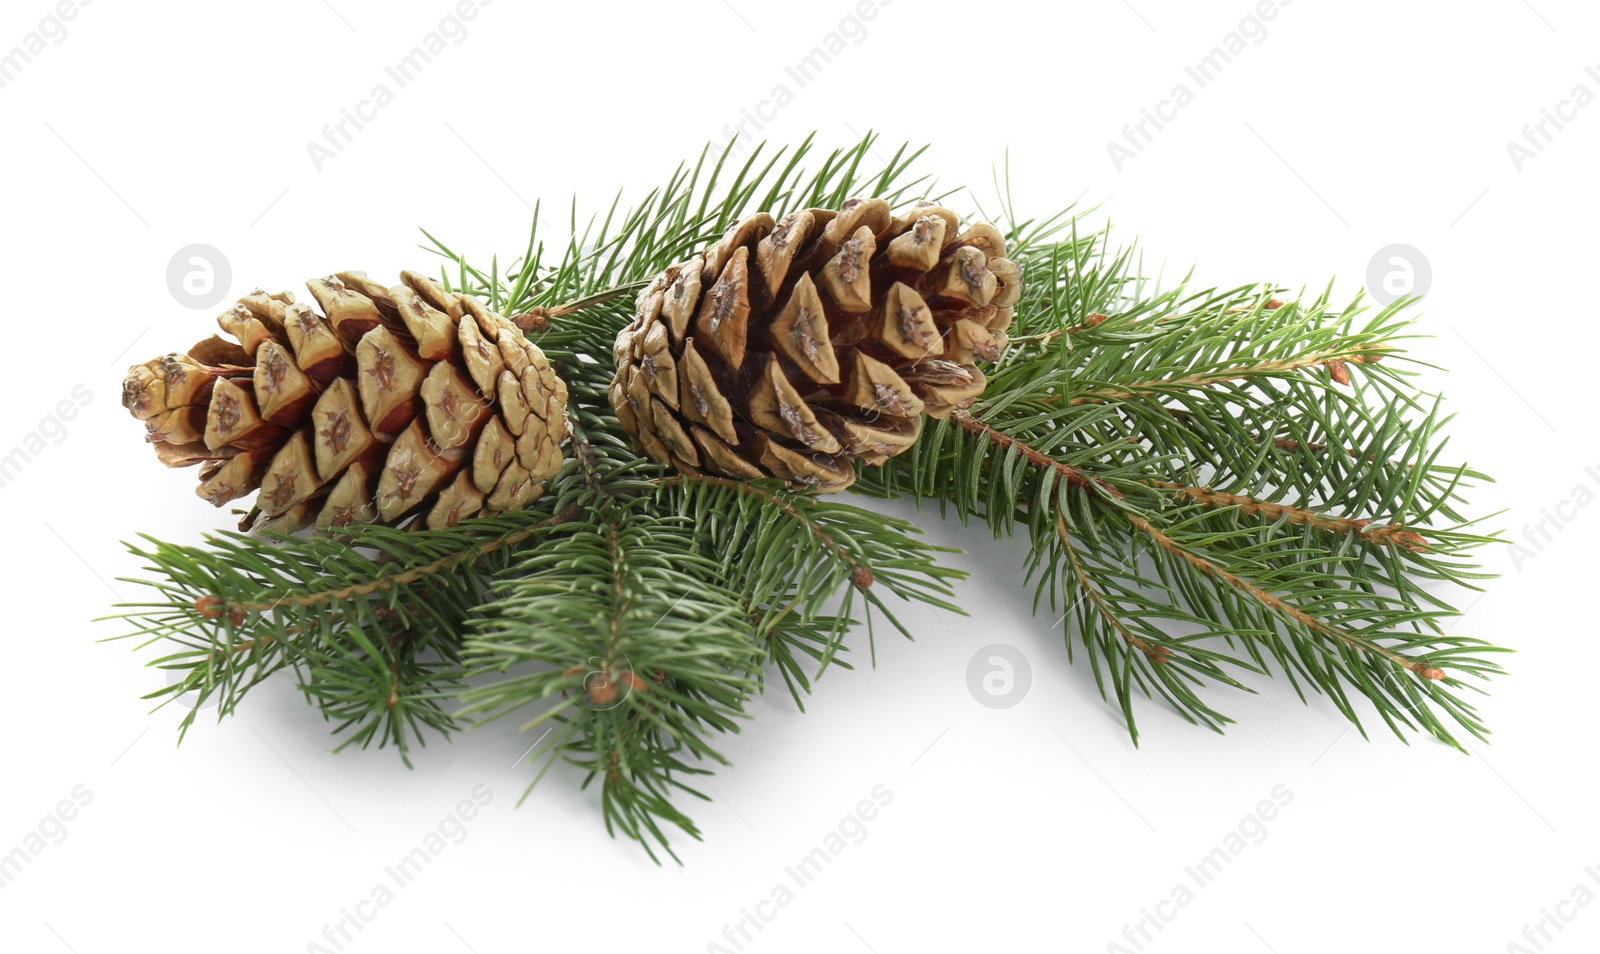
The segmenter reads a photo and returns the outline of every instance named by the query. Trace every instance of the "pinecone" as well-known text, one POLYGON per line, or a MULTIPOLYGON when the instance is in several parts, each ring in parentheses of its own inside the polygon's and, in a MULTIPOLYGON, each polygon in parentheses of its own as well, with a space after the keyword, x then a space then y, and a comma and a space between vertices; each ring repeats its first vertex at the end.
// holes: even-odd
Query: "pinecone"
POLYGON ((341 272, 306 282, 319 310, 287 293, 251 292, 217 321, 236 342, 214 335, 183 354, 172 353, 131 368, 124 382, 123 405, 145 425, 159 458, 169 466, 201 465, 198 495, 219 507, 260 488, 255 506, 240 527, 284 531, 370 522, 448 527, 476 513, 487 516, 526 506, 561 467, 567 389, 543 355, 511 321, 417 273, 402 272, 403 285, 387 288, 356 272, 341 272))
POLYGON ((657 275, 639 295, 635 320, 617 335, 610 402, 641 453, 686 473, 705 472, 742 479, 777 476, 796 489, 839 490, 853 484, 855 459, 876 465, 910 448, 919 435, 924 412, 939 419, 975 400, 987 382, 975 362, 997 359, 1021 291, 1019 266, 1004 258, 1004 241, 994 226, 978 223, 959 234, 955 214, 927 203, 895 216, 886 200, 850 199, 840 210, 806 209, 778 220, 762 212, 737 221, 715 246, 657 275))

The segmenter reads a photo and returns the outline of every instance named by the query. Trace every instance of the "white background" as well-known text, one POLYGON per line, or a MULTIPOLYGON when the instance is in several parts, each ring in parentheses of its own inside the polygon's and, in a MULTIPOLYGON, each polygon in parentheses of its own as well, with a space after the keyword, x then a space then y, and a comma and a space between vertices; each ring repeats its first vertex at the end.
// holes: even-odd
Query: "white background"
MULTIPOLYGON (((1103 951, 1280 785, 1294 800, 1145 950, 1179 952, 1503 951, 1546 911, 1576 915, 1545 949, 1581 952, 1600 946, 1600 906, 1563 905, 1600 857, 1591 781, 1597 509, 1573 507, 1575 487, 1595 485, 1593 262, 1600 107, 1587 107, 1518 171, 1505 146, 1583 83, 1600 94, 1600 10, 1581 2, 1295 2, 1120 173, 1106 150, 1254 8, 1249 2, 885 3, 860 37, 803 90, 784 74, 853 10, 852 4, 698 0, 666 4, 493 4, 321 172, 305 150, 452 9, 448 0, 292 0, 271 4, 93 2, 0 93, 0 256, 6 275, 0 452, 21 444, 78 384, 93 400, 0 494, 7 532, 0 853, 15 847, 79 784, 92 800, 0 896, 0 950, 52 952, 304 951, 479 784, 493 803, 348 946, 349 951, 706 950, 879 784, 894 801, 745 951, 1103 951), (1418 348, 1453 373, 1435 377, 1459 415, 1447 454, 1496 475, 1474 504, 1521 540, 1546 511, 1568 518, 1531 559, 1498 546, 1486 558, 1506 575, 1471 605, 1459 629, 1518 649, 1482 706, 1496 736, 1469 758, 1425 739, 1404 746, 1375 722, 1366 743, 1321 699, 1303 707, 1284 682, 1212 698, 1241 722, 1222 738, 1143 703, 1138 751, 1046 619, 1030 619, 1018 574, 1021 547, 923 515, 933 540, 962 547, 970 621, 905 609, 918 641, 880 640, 878 669, 830 673, 802 717, 781 692, 759 703, 697 816, 705 843, 680 842, 684 865, 660 867, 604 833, 594 800, 559 771, 514 810, 530 771, 515 760, 531 741, 507 723, 428 747, 408 772, 390 750, 329 755, 327 729, 286 683, 259 688, 234 720, 202 723, 175 749, 176 713, 138 700, 161 682, 98 615, 139 588, 115 580, 137 569, 118 543, 142 531, 183 542, 229 521, 191 496, 192 474, 160 469, 117 401, 125 365, 204 336, 217 309, 189 310, 168 294, 166 265, 179 247, 206 242, 227 254, 236 294, 353 266, 383 275, 434 263, 415 248, 419 224, 475 253, 519 251, 536 197, 557 226, 574 190, 591 211, 624 185, 637 197, 781 84, 796 94, 761 135, 842 146, 875 127, 886 143, 932 142, 923 168, 990 199, 990 168, 1009 151, 1018 205, 1037 215, 1084 196, 1171 271, 1199 262, 1202 281, 1359 289, 1374 251, 1398 241, 1423 251, 1434 273, 1418 348), (1020 706, 994 711, 968 694, 965 669, 978 647, 1011 644, 1031 661, 1033 687, 1020 706)), ((50 0, 7 0, 0 10, 0 52, 35 30, 50 0)))

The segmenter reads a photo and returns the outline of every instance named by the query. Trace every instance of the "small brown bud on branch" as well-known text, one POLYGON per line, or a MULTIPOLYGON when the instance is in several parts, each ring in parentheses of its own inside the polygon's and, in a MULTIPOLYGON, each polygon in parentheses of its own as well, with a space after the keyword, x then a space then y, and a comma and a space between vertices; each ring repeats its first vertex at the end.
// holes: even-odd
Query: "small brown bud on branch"
POLYGON ((545 329, 549 324, 550 310, 542 307, 536 307, 526 312, 508 317, 511 321, 524 331, 536 331, 545 329))
POLYGON ((615 701, 618 693, 617 684, 608 673, 598 672, 585 679, 584 684, 589 700, 596 705, 605 706, 609 705, 615 701))

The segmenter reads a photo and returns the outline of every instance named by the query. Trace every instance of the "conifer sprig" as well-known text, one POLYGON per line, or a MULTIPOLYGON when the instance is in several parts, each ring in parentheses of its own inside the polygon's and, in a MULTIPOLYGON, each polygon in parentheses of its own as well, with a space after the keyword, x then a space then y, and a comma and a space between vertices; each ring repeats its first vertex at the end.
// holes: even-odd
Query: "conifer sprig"
MULTIPOLYGON (((708 150, 630 206, 618 199, 548 243, 536 223, 518 257, 477 266, 429 234, 445 282, 515 319, 553 360, 569 388, 569 460, 532 509, 435 532, 354 526, 338 538, 209 537, 198 547, 147 541, 131 548, 147 563, 151 600, 125 608, 140 643, 165 647, 151 664, 176 673, 162 701, 193 692, 228 716, 259 681, 288 669, 344 745, 395 744, 404 758, 429 732, 509 719, 538 734, 535 783, 562 762, 595 787, 608 828, 670 855, 673 829, 699 837, 680 800, 722 759, 715 737, 738 729, 774 670, 799 704, 827 665, 848 667, 848 636, 864 620, 870 645, 879 618, 907 636, 882 594, 960 612, 956 572, 909 524, 836 499, 793 493, 773 484, 671 473, 637 456, 607 403, 613 337, 632 316, 632 297, 655 273, 699 251, 744 213, 836 205, 853 196, 946 199, 911 168, 921 151, 902 147, 880 166, 875 136, 816 160, 810 138, 792 150, 755 147, 741 163, 708 150)), ((857 491, 914 497, 1004 534, 1025 531, 1036 610, 1060 617, 1071 656, 1085 659, 1137 738, 1138 695, 1160 698, 1188 720, 1220 730, 1229 721, 1208 690, 1279 672, 1302 694, 1320 693, 1359 726, 1362 697, 1396 733, 1417 728, 1456 744, 1453 726, 1481 738, 1484 724, 1460 693, 1497 671, 1493 645, 1451 633, 1446 585, 1473 587, 1485 576, 1472 553, 1497 537, 1477 531, 1463 497, 1484 475, 1446 462, 1441 403, 1413 385, 1404 346, 1413 335, 1402 302, 1368 313, 1359 302, 1334 309, 1330 290, 1294 301, 1268 285, 1204 290, 1148 280, 1138 251, 1078 230, 1082 212, 1019 220, 1006 182, 999 197, 1008 249, 1026 277, 1011 341, 978 404, 926 426, 916 447, 881 468, 861 468, 857 491)))
POLYGON ((1477 532, 1462 512, 1464 492, 1484 475, 1443 461, 1441 401, 1414 388, 1405 343, 1413 336, 1403 300, 1369 314, 1359 300, 1335 310, 1329 292, 1289 303, 1271 286, 1192 290, 1186 280, 1165 291, 1150 287, 1132 250, 1111 251, 1105 234, 1083 237, 1068 223, 1054 236, 1014 223, 1007 240, 1029 279, 1014 340, 977 405, 929 427, 916 450, 862 476, 877 492, 937 499, 966 519, 983 519, 998 536, 1021 524, 1032 542, 1028 568, 1041 604, 1063 618, 1070 651, 1083 653, 1137 740, 1134 695, 1159 696, 1189 720, 1218 729, 1230 721, 1199 694, 1207 682, 1243 689, 1246 675, 1282 672, 1298 693, 1319 692, 1360 727, 1354 696, 1364 696, 1392 730, 1419 729, 1459 746, 1450 723, 1481 739, 1486 727, 1459 691, 1479 689, 1469 678, 1498 674, 1493 645, 1445 631, 1456 610, 1427 580, 1472 587, 1486 577, 1471 551, 1498 538, 1477 532))

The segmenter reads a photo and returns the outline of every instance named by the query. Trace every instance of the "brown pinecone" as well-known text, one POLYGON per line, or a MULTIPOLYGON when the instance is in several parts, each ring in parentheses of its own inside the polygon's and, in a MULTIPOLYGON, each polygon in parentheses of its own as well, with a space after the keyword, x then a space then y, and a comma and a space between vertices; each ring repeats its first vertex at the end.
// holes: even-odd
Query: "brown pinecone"
POLYGON ((238 343, 214 335, 183 354, 172 353, 131 368, 124 382, 123 405, 147 425, 147 437, 167 466, 201 465, 198 494, 218 507, 260 488, 255 506, 241 527, 291 532, 313 524, 323 527, 372 522, 447 527, 477 513, 486 516, 526 506, 561 467, 567 389, 543 355, 511 321, 417 273, 402 272, 403 285, 387 288, 356 272, 343 272, 306 282, 320 310, 288 293, 251 292, 217 321, 238 343))
POLYGON ((793 487, 833 492, 853 484, 855 459, 877 465, 911 447, 920 433, 923 413, 941 418, 975 400, 986 384, 976 361, 997 359, 1021 291, 1019 265, 1004 258, 1004 240, 992 225, 978 223, 959 234, 955 213, 926 203, 894 216, 886 200, 850 199, 840 210, 806 209, 777 220, 762 212, 737 221, 715 246, 657 275, 638 297, 636 318, 617 335, 610 402, 641 453, 683 471, 741 478, 778 477, 793 487))

